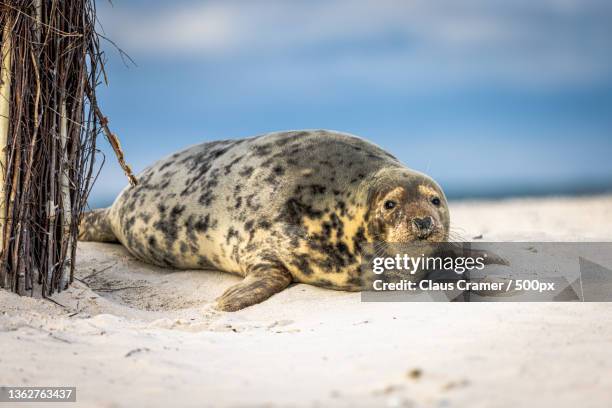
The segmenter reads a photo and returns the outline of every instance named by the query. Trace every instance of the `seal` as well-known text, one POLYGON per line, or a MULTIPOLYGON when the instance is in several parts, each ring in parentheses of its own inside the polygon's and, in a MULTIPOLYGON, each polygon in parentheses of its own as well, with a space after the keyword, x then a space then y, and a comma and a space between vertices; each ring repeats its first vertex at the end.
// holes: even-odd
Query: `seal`
POLYGON ((217 301, 217 309, 235 311, 260 302, 281 291, 294 281, 337 290, 358 291, 364 289, 359 273, 365 246, 370 243, 445 242, 448 238, 450 221, 446 198, 440 186, 425 174, 409 169, 390 153, 363 139, 349 134, 325 130, 307 130, 271 133, 251 138, 208 142, 191 147, 158 161, 138 175, 139 185, 124 189, 111 207, 83 214, 79 239, 88 241, 119 242, 140 260, 160 266, 182 269, 216 269, 244 276, 243 281, 229 288, 217 301))

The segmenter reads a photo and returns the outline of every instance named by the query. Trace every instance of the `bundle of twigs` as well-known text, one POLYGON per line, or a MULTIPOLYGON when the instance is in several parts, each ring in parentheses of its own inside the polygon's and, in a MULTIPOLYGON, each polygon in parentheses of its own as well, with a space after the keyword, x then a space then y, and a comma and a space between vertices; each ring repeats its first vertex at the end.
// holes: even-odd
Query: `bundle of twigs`
POLYGON ((21 294, 49 296, 66 288, 73 279, 79 219, 95 176, 94 167, 97 134, 107 130, 106 121, 96 104, 95 89, 104 75, 102 54, 95 28, 95 5, 93 0, 11 0, 0 0, 0 22, 2 29, 2 64, 0 71, 0 286, 21 294))

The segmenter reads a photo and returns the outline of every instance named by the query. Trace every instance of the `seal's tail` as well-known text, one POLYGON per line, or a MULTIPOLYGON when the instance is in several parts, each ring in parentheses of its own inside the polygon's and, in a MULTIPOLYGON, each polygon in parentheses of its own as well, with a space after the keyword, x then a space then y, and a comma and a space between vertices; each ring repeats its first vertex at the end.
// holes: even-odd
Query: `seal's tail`
POLYGON ((79 240, 84 241, 109 242, 116 242, 118 241, 111 227, 110 220, 108 214, 109 209, 97 209, 84 213, 82 216, 79 227, 79 240))

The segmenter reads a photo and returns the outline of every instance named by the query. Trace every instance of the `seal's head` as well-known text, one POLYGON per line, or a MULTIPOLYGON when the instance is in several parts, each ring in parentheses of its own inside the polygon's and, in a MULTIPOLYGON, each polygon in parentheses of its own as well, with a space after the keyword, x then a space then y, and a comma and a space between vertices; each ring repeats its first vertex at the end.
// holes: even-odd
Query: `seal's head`
POLYGON ((450 221, 446 198, 440 186, 431 178, 421 173, 404 168, 382 169, 376 174, 368 192, 369 218, 368 223, 370 234, 375 240, 390 243, 429 242, 443 242, 448 240, 450 221))

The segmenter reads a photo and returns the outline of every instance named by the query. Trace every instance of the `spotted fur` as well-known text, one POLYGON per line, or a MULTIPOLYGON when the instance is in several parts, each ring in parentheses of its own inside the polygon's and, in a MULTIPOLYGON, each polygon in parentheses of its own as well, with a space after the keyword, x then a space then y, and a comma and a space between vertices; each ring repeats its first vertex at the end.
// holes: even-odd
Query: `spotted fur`
POLYGON ((244 281, 226 292, 219 300, 219 309, 236 310, 261 301, 296 281, 334 289, 361 291, 360 268, 363 245, 376 240, 381 228, 371 221, 371 205, 374 185, 392 181, 413 188, 440 190, 433 180, 404 166, 392 155, 361 138, 338 132, 316 130, 271 133, 253 138, 210 142, 191 147, 159 161, 139 175, 139 185, 125 189, 110 208, 86 216, 82 225, 83 239, 108 241, 113 238, 119 241, 135 256, 144 261, 166 267, 196 269, 214 268, 247 277, 244 281))

